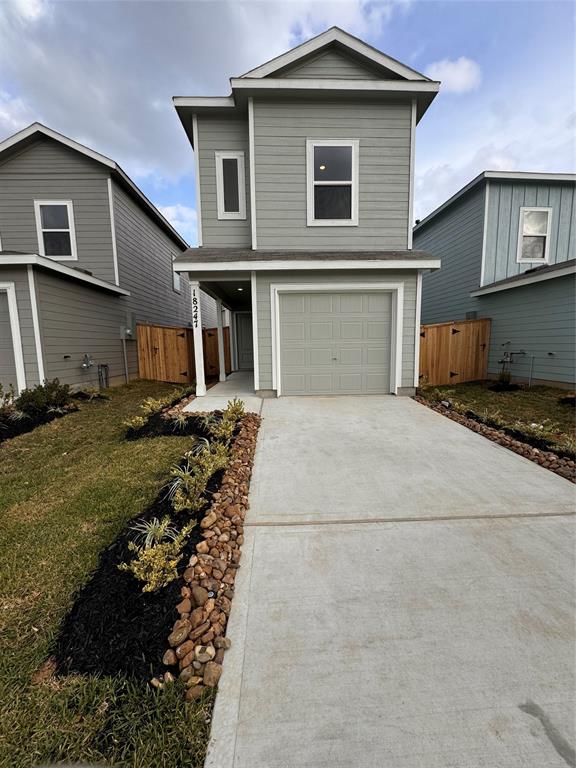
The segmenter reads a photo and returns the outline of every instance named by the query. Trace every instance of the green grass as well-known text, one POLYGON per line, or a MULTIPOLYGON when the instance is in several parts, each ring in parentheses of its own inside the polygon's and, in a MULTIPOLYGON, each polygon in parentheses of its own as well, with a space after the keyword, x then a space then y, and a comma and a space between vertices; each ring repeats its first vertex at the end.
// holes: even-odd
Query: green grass
POLYGON ((203 764, 211 707, 210 695, 197 704, 184 706, 179 686, 157 693, 147 685, 120 678, 67 677, 35 681, 35 675, 47 657, 60 622, 72 605, 74 595, 97 565, 99 552, 116 538, 126 522, 153 500, 166 478, 167 470, 189 447, 189 438, 173 436, 124 442, 122 420, 135 414, 144 397, 165 395, 173 386, 149 382, 137 382, 110 391, 110 401, 83 402, 78 411, 0 445, 0 703, 0 766, 21 767, 60 761, 77 761, 144 768, 162 766, 194 768, 203 764))
POLYGON ((561 447, 573 450, 576 448, 576 421, 574 407, 558 403, 559 398, 569 393, 565 390, 552 387, 540 386, 508 392, 495 392, 488 389, 490 382, 484 383, 467 383, 451 386, 432 387, 421 389, 420 394, 429 399, 448 399, 474 412, 480 416, 494 419, 507 426, 523 427, 527 432, 535 433, 542 432, 544 436, 561 447))

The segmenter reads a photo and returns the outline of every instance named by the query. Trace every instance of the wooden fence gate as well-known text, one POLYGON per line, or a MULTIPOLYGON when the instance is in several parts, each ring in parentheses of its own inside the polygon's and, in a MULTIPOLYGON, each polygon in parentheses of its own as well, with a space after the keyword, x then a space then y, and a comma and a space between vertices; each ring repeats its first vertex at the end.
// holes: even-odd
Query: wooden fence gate
MULTIPOLYGON (((188 327, 162 326, 143 324, 137 324, 137 335, 139 371, 139 378, 185 384, 192 384, 195 380, 195 372, 193 330, 188 327)), ((219 360, 217 328, 203 329, 203 342, 205 375, 207 380, 219 377, 219 360)), ((224 327, 224 348, 226 373, 231 373, 230 336, 230 328, 224 327)))
POLYGON ((438 385, 453 384, 486 379, 491 320, 487 318, 474 320, 424 325, 421 326, 420 341, 420 384, 438 385))

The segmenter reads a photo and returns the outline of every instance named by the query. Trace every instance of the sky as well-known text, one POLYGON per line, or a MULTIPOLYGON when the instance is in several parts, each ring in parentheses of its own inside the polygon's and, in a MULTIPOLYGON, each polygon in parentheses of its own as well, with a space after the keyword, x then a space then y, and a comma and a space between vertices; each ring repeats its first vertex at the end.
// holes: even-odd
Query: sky
POLYGON ((197 243, 193 153, 170 100, 172 96, 229 95, 229 76, 238 76, 335 24, 417 70, 442 81, 441 91, 416 129, 415 218, 422 218, 483 170, 576 172, 576 3, 551 0, 453 0, 449 3, 436 0, 268 0, 114 1, 0 0, 0 141, 36 120, 116 160, 192 246, 197 243))

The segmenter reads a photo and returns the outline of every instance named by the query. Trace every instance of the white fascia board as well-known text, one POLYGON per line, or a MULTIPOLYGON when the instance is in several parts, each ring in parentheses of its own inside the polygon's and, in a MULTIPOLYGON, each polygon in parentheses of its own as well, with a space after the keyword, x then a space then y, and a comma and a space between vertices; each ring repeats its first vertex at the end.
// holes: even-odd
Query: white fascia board
POLYGON ((276 260, 221 262, 212 263, 195 261, 174 263, 173 268, 175 272, 227 272, 231 270, 242 271, 267 271, 332 270, 339 269, 343 270, 358 269, 413 269, 417 270, 426 269, 439 269, 441 265, 441 259, 418 260, 410 259, 384 260, 313 260, 309 261, 299 260, 282 261, 276 260))
POLYGON ((562 181, 572 181, 576 182, 576 174, 566 173, 529 172, 503 171, 485 171, 483 175, 487 178, 506 180, 562 181))
POLYGON ((572 274, 576 274, 576 265, 571 265, 564 268, 549 271, 542 274, 535 274, 527 275, 523 278, 504 284, 488 286, 484 287, 470 293, 470 297, 478 297, 489 294, 508 290, 555 278, 572 274))
POLYGON ((176 96, 172 98, 175 108, 185 107, 202 108, 235 108, 235 100, 233 96, 223 97, 190 97, 176 96))
POLYGON ((428 79, 423 75, 337 27, 332 27, 319 35, 307 41, 242 75, 243 78, 263 78, 278 70, 290 65, 332 43, 337 43, 362 56, 375 64, 382 66, 409 80, 422 79, 428 79))
POLYGON ((63 275, 122 296, 131 296, 130 292, 120 288, 113 284, 87 274, 46 257, 41 256, 37 254, 15 254, 6 256, 0 255, 0 267, 5 266, 12 266, 27 265, 38 266, 58 273, 63 275))
POLYGON ((438 93, 440 83, 431 81, 377 80, 361 80, 327 79, 320 78, 312 79, 269 78, 258 80, 253 79, 231 78, 231 85, 234 90, 244 91, 255 90, 285 91, 289 90, 312 91, 316 90, 327 91, 339 91, 384 93, 388 92, 407 93, 438 93))

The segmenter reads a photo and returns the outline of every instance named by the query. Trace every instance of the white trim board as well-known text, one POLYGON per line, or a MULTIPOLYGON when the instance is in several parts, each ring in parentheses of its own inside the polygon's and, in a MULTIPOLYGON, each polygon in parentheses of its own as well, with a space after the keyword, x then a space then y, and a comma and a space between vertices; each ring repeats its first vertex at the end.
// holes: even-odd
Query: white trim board
POLYGON ((35 285, 35 278, 32 265, 27 265, 27 271, 29 288, 31 305, 35 345, 37 361, 39 383, 42 384, 46 380, 44 365, 41 338, 39 318, 37 297, 35 285))
POLYGON ((42 199, 40 200, 34 199, 34 206, 39 252, 40 255, 58 261, 77 261, 78 259, 75 228, 73 200, 51 199, 42 199), (71 255, 53 256, 46 256, 44 240, 43 236, 44 232, 65 232, 69 234, 71 250, 71 255), (41 215, 41 206, 65 206, 67 210, 68 224, 68 228, 44 228, 42 224, 41 215))
POLYGON ((49 270, 88 284, 122 296, 130 296, 130 292, 119 287, 113 284, 84 273, 77 269, 73 268, 53 259, 36 254, 16 254, 4 255, 0 254, 0 266, 32 265, 36 265, 49 270))
POLYGON ((193 141, 195 176, 195 192, 196 202, 197 224, 197 237, 199 246, 203 246, 202 225, 202 211, 201 202, 200 179, 200 169, 198 127, 197 115, 193 113, 192 118, 193 141))
POLYGON ((409 161, 410 165, 409 169, 410 173, 409 178, 409 199, 408 214, 407 237, 407 245, 408 249, 412 249, 413 245, 413 222, 415 171, 415 138, 417 118, 417 109, 416 100, 413 98, 411 106, 411 120, 410 143, 410 154, 409 161))
POLYGON ((544 206, 521 206, 519 216, 518 240, 517 245, 516 262, 520 264, 526 263, 531 264, 549 264, 549 259, 550 237, 552 214, 552 207, 544 206), (544 250, 544 257, 541 259, 534 259, 522 257, 523 237, 528 236, 524 232, 524 219, 527 212, 547 212, 546 231, 545 235, 538 235, 545 237, 544 250))
POLYGON ((484 285, 485 281, 486 253, 487 245, 487 232, 489 212, 489 200, 490 184, 487 179, 485 186, 484 215, 483 225, 482 244, 481 263, 480 286, 484 285))
POLYGON ((576 274, 576 265, 573 264, 565 267, 551 270, 539 274, 538 272, 531 274, 527 274, 523 277, 504 283, 482 287, 470 293, 470 297, 478 297, 489 294, 508 290, 559 277, 576 274))
POLYGON ((114 267, 115 284, 119 286, 119 271, 118 262, 117 245, 115 221, 114 206, 113 194, 112 179, 108 177, 107 182, 109 205, 110 218, 112 238, 112 247, 114 267))
POLYGON ((289 260, 206 262, 193 261, 187 262, 180 261, 173 266, 176 271, 193 273, 202 272, 255 271, 343 270, 356 269, 378 270, 387 269, 439 269, 441 265, 441 259, 416 260, 412 259, 384 260, 353 260, 339 259, 337 260, 289 260))
POLYGON ((421 321, 422 280, 422 271, 419 270, 417 275, 416 296, 415 321, 414 359, 414 386, 416 389, 419 385, 419 364, 421 321))
POLYGON ((386 80, 339 79, 323 78, 314 79, 286 78, 268 78, 259 80, 236 78, 231 78, 231 85, 233 90, 242 92, 255 91, 288 91, 292 90, 303 91, 333 91, 381 93, 438 93, 440 84, 437 82, 428 81, 386 80))
POLYGON ((16 381, 18 392, 19 393, 26 388, 26 378, 23 353, 22 342, 15 285, 13 282, 2 282, 0 285, 0 291, 4 291, 7 293, 9 316, 16 373, 16 381))
POLYGON ((258 310, 257 287, 256 271, 251 271, 251 299, 252 319, 253 341, 253 358, 254 380, 254 391, 259 390, 260 386, 259 375, 259 348, 258 325, 258 310))
POLYGON ((429 78, 369 45, 360 39, 335 26, 305 42, 245 73, 241 78, 263 78, 312 54, 331 44, 336 43, 361 56, 372 63, 385 68, 409 80, 420 80, 429 81, 429 78))
POLYGON ((306 169, 307 191, 307 226, 323 227, 358 226, 359 208, 359 139, 306 139, 306 169), (314 178, 315 165, 314 160, 314 151, 316 147, 349 147, 351 151, 351 180, 335 181, 321 181, 314 178), (315 219, 315 186, 350 186, 351 192, 351 219, 315 219))
POLYGON ((249 145, 249 174, 250 196, 250 212, 252 249, 257 251, 257 223, 255 178, 256 180, 255 165, 255 150, 254 127, 254 106, 252 96, 248 101, 248 123, 249 145))
POLYGON ((402 386, 403 328, 404 294, 404 282, 380 282, 364 283, 336 282, 334 283, 283 283, 270 284, 271 320, 272 360, 272 388, 276 390, 277 397, 281 397, 281 387, 279 303, 279 294, 291 292, 303 293, 320 292, 327 292, 332 293, 357 291, 370 292, 392 292, 392 315, 390 377, 390 388, 392 393, 397 394, 398 389, 402 386))
POLYGON ((217 196, 217 216, 218 220, 246 220, 246 207, 245 184, 246 186, 244 151, 215 151, 214 155, 215 159, 216 190, 217 196), (225 205, 224 174, 223 169, 223 161, 228 159, 237 160, 238 209, 238 211, 225 211, 225 205))

